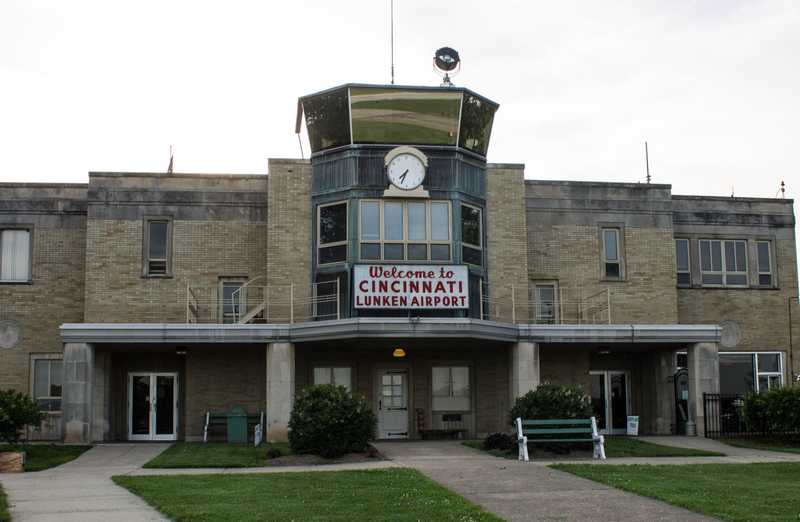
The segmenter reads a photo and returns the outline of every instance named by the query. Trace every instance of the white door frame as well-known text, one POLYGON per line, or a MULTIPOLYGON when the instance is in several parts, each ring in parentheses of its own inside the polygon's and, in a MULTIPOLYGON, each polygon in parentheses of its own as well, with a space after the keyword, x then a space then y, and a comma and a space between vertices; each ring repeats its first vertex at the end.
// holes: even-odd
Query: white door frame
POLYGON ((137 441, 166 441, 177 440, 177 435, 179 414, 178 409, 179 385, 178 372, 128 372, 128 410, 127 417, 128 431, 127 429, 128 440, 137 441), (146 376, 150 379, 149 424, 149 433, 145 434, 133 435, 132 430, 133 426, 132 411, 133 378, 139 376, 146 376), (156 434, 156 419, 158 403, 153 404, 153 399, 157 393, 157 377, 173 377, 173 432, 170 434, 156 434))
POLYGON ((610 435, 623 435, 627 433, 626 427, 614 429, 612 428, 613 412, 610 397, 611 375, 620 374, 624 375, 625 379, 626 406, 625 419, 631 413, 631 393, 630 372, 623 370, 590 370, 589 375, 602 375, 604 380, 604 391, 605 395, 604 399, 605 405, 605 424, 606 428, 600 431, 600 433, 610 435))
POLYGON ((385 440, 394 439, 406 439, 410 437, 411 385, 411 373, 409 369, 405 367, 379 367, 374 370, 375 382, 375 408, 378 419, 377 434, 379 439, 382 439, 381 434, 382 376, 388 373, 402 373, 404 376, 405 414, 405 435, 385 438, 385 440))

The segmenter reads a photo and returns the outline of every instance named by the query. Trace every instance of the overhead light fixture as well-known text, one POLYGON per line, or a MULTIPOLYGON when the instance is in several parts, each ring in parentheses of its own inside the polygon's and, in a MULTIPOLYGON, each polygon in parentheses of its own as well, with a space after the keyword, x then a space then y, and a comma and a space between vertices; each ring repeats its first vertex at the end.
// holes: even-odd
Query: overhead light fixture
POLYGON ((398 347, 393 350, 392 356, 396 358, 402 358, 406 356, 406 352, 403 347, 398 347))

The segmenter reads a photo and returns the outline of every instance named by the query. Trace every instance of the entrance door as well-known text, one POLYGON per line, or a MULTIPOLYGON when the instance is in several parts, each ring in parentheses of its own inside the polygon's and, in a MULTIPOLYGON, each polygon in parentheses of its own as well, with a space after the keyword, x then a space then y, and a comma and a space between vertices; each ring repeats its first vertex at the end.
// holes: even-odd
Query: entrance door
POLYGON ((178 409, 177 404, 178 392, 177 373, 130 373, 128 389, 129 405, 129 440, 176 440, 177 434, 178 409))
POLYGON ((376 377, 377 387, 378 419, 378 439, 397 439, 408 438, 408 372, 404 370, 378 370, 376 377))
POLYGON ((606 434, 626 434, 627 420, 630 409, 628 376, 626 372, 620 371, 590 371, 591 381, 591 398, 599 432, 606 434))

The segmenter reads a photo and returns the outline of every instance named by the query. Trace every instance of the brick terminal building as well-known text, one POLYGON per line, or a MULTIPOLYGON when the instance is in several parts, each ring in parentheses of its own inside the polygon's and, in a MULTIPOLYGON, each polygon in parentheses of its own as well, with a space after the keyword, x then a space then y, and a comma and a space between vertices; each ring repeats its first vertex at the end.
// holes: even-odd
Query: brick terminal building
POLYGON ((507 428, 511 401, 542 382, 578 384, 591 394, 601 429, 611 434, 625 428, 626 415, 640 415, 642 433, 704 432, 702 393, 742 393, 786 385, 800 369, 798 343, 790 338, 791 300, 798 292, 792 200, 672 195, 670 185, 526 180, 523 165, 486 163, 495 103, 467 89, 347 85, 300 98, 298 127, 304 116, 313 153, 310 160, 270 159, 266 176, 91 172, 88 184, 2 183, 0 193, 0 387, 30 392, 50 415, 36 438, 88 441, 200 439, 206 414, 240 406, 251 413, 266 412, 267 439, 284 440, 294 393, 310 383, 336 383, 365 396, 379 415, 379 438, 417 438, 425 430, 454 430, 472 437, 507 428))

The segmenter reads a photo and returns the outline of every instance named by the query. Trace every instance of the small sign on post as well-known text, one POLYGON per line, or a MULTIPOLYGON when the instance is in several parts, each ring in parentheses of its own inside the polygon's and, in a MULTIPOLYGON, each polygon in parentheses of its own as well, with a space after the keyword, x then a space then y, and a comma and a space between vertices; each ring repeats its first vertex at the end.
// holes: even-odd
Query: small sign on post
POLYGON ((639 424, 639 416, 627 416, 627 436, 638 436, 639 424))

